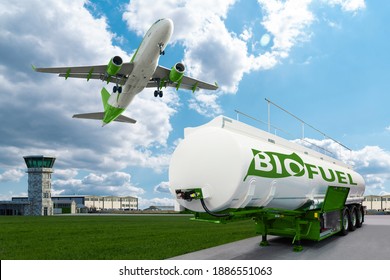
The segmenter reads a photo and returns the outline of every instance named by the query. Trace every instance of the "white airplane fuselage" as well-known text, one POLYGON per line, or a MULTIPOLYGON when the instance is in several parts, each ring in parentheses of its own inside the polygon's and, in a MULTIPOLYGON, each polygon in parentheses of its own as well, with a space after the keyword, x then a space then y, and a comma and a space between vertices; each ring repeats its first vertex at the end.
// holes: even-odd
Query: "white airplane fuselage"
POLYGON ((116 92, 111 95, 108 101, 108 104, 114 107, 119 108, 126 109, 136 95, 144 89, 150 80, 157 67, 160 54, 160 52, 164 50, 173 32, 173 22, 169 19, 161 19, 154 24, 146 33, 141 44, 131 60, 134 63, 134 67, 125 84, 124 85, 121 93, 116 92))

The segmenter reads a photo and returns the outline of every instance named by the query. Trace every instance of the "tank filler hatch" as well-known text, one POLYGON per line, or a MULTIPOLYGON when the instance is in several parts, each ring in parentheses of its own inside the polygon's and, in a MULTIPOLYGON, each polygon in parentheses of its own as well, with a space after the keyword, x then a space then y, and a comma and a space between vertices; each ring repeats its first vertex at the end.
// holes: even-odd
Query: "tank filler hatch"
POLYGON ((343 209, 344 206, 348 195, 350 190, 349 188, 345 187, 341 187, 329 186, 326 193, 322 208, 322 212, 328 212, 343 209))

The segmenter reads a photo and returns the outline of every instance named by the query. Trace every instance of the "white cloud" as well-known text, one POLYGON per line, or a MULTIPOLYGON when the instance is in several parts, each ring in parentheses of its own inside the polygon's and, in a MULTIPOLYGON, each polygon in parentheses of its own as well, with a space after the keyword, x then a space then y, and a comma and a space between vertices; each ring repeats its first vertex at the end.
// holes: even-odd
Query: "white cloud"
MULTIPOLYGON (((136 31, 138 35, 142 36, 153 22, 158 18, 167 17, 172 19, 175 24, 175 28, 172 39, 173 45, 178 43, 184 46, 184 59, 189 75, 211 82, 217 81, 221 92, 216 94, 211 92, 203 93, 212 96, 207 98, 197 96, 190 101, 190 108, 205 116, 212 116, 223 113, 217 99, 224 93, 235 93, 244 74, 259 70, 269 70, 288 57, 292 48, 299 43, 308 41, 312 34, 309 28, 316 19, 310 8, 313 0, 288 0, 284 1, 272 0, 257 0, 263 12, 263 18, 261 23, 268 33, 262 40, 263 48, 272 42, 270 49, 260 54, 251 53, 248 49, 248 44, 253 47, 257 43, 249 42, 257 28, 244 26, 242 34, 236 34, 227 28, 225 22, 228 16, 228 11, 233 8, 237 1, 210 1, 204 0, 198 1, 184 0, 180 1, 166 0, 155 2, 135 0, 129 3, 123 17, 126 21, 130 30, 136 31)), ((326 1, 330 5, 340 5, 346 11, 356 11, 365 7, 364 1, 340 0, 326 1)))
POLYGON ((169 182, 165 181, 160 183, 154 187, 154 192, 161 193, 170 193, 169 184, 169 182))
POLYGON ((141 195, 145 193, 144 189, 134 186, 131 182, 131 175, 127 173, 123 172, 110 172, 112 173, 101 174, 91 173, 84 177, 80 179, 74 178, 74 177, 66 179, 67 180, 61 179, 53 180, 53 193, 64 195, 74 194, 87 195, 100 195, 137 196, 141 195))
POLYGON ((251 27, 246 27, 248 28, 244 28, 243 32, 239 35, 239 38, 243 40, 243 41, 247 41, 253 37, 253 32, 251 27))
POLYGON ((365 182, 370 191, 374 192, 383 191, 385 187, 385 182, 390 179, 390 176, 379 176, 372 174, 368 174, 364 176, 365 182))
POLYGON ((67 180, 76 177, 78 175, 78 171, 75 169, 55 169, 54 176, 52 176, 56 179, 63 180, 67 180))
POLYGON ((312 0, 304 0, 300 1, 290 0, 283 2, 275 0, 258 0, 258 1, 262 8, 264 13, 262 24, 269 33, 273 35, 273 40, 272 53, 275 57, 277 61, 288 56, 291 48, 298 42, 309 40, 310 34, 307 29, 312 23, 315 18, 313 14, 309 9, 309 5, 311 4, 312 0))
POLYGON ((217 100, 219 96, 218 94, 213 94, 207 93, 203 91, 199 91, 189 102, 189 108, 193 109, 194 110, 200 114, 205 116, 212 117, 220 114, 223 112, 222 109, 218 103, 217 100))
POLYGON ((336 6, 337 5, 341 6, 342 10, 346 11, 347 12, 353 12, 355 13, 360 10, 365 9, 366 5, 364 0, 324 0, 322 1, 332 6, 336 6))
POLYGON ((24 172, 18 169, 13 169, 5 171, 3 174, 0 174, 0 182, 18 182, 25 174, 24 172))

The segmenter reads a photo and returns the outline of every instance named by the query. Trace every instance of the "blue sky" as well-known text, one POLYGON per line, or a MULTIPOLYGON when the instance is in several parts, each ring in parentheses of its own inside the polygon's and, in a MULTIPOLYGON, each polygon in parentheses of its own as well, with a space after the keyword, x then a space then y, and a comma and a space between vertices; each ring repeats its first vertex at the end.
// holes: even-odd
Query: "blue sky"
MULTIPOLYGON (((172 205, 172 198, 168 191, 168 172, 170 156, 183 135, 184 127, 202 125, 220 114, 235 118, 237 109, 262 120, 267 121, 267 98, 282 106, 352 149, 347 151, 306 128, 305 135, 318 145, 332 151, 337 157, 350 164, 366 178, 366 194, 390 193, 390 120, 388 111, 390 80, 390 48, 388 16, 390 9, 390 1, 338 0, 272 1, 189 1, 158 0, 148 1, 16 1, 0 4, 0 91, 1 95, 0 110, 0 200, 27 193, 27 177, 22 156, 32 154, 46 154, 57 156, 53 186, 55 194, 69 194, 134 195, 140 197, 141 208, 153 204, 172 205), (217 81, 221 88, 215 92, 196 92, 166 90, 163 99, 153 98, 153 90, 144 90, 124 114, 139 120, 135 126, 114 123, 102 129, 98 122, 71 119, 74 113, 93 112, 101 109, 100 92, 102 85, 99 81, 64 80, 52 75, 34 73, 29 65, 44 66, 63 66, 107 63, 112 56, 119 55, 128 60, 139 45, 145 32, 157 18, 169 17, 174 21, 175 29, 169 45, 159 64, 169 68, 179 61, 184 61, 189 75, 211 82, 217 81)), ((301 137, 300 123, 272 107, 271 121, 274 125, 288 131, 292 135, 277 134, 292 140, 301 137)))

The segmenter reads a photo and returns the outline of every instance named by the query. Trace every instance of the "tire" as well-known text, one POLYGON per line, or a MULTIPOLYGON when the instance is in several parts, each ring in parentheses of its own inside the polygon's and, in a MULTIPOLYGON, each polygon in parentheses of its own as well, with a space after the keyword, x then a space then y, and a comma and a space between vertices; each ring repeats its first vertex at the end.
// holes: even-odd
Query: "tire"
POLYGON ((356 230, 357 220, 357 210, 355 206, 352 206, 350 209, 350 220, 349 231, 351 231, 351 232, 356 230))
POLYGON ((113 93, 116 93, 117 89, 117 87, 115 85, 113 88, 113 93))
POLYGON ((159 94, 157 90, 155 91, 154 92, 154 97, 157 97, 159 94))
POLYGON ((163 96, 163 92, 161 90, 159 93, 159 97, 162 98, 163 96))
POLYGON ((118 87, 118 93, 121 94, 122 92, 122 87, 120 87, 122 86, 118 87))
POLYGON ((342 212, 341 219, 341 228, 340 235, 344 236, 348 234, 349 230, 350 220, 350 215, 348 207, 345 207, 342 212))
POLYGON ((364 211, 362 206, 361 205, 357 205, 356 209, 357 213, 357 218, 356 227, 358 228, 362 227, 364 220, 364 211))

